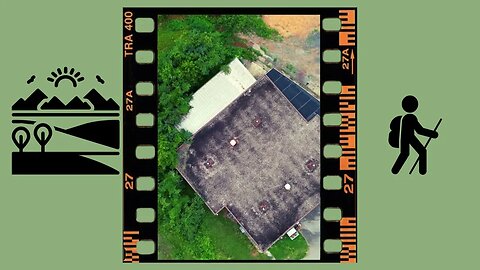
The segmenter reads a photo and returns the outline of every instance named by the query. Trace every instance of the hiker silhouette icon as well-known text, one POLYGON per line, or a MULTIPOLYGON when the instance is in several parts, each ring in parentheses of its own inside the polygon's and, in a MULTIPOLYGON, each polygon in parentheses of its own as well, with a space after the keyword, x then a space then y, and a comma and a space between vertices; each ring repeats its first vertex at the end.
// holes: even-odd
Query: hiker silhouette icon
POLYGON ((427 152, 426 148, 432 138, 437 138, 438 134, 437 129, 440 124, 442 119, 439 120, 435 128, 432 130, 425 128, 420 124, 417 118, 413 113, 418 109, 418 101, 415 96, 409 95, 402 100, 402 107, 407 114, 403 115, 397 116, 390 122, 389 144, 395 148, 400 148, 400 153, 391 170, 393 174, 398 174, 410 154, 410 145, 417 152, 419 156, 411 170, 410 175, 419 161, 419 172, 423 175, 427 173, 427 152), (429 137, 425 147, 416 136, 417 134, 429 137))

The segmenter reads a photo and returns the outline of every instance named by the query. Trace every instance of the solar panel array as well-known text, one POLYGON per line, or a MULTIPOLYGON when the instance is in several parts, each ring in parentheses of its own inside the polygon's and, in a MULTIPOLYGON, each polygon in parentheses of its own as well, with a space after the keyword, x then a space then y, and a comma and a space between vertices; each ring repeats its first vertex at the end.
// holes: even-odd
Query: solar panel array
POLYGON ((285 96, 290 102, 307 121, 311 120, 315 115, 320 115, 320 102, 308 93, 304 89, 294 82, 275 69, 271 69, 267 74, 270 79, 285 96))

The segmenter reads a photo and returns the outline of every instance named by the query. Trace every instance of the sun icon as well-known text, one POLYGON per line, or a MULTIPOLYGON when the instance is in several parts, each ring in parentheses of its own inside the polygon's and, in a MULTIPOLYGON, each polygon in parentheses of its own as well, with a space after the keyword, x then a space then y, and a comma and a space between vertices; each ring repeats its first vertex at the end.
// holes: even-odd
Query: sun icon
POLYGON ((64 67, 63 70, 61 68, 57 68, 56 73, 55 71, 51 72, 52 76, 47 78, 48 81, 53 82, 55 87, 59 87, 58 86, 61 81, 66 79, 71 81, 73 86, 76 87, 78 83, 84 80, 84 77, 82 77, 80 72, 75 73, 75 69, 71 68, 69 71, 67 67, 64 67))

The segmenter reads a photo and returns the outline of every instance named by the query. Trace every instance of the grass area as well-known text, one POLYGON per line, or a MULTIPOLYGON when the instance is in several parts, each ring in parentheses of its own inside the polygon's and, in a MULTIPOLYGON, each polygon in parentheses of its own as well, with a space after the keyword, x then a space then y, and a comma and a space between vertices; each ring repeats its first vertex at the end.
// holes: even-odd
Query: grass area
POLYGON ((242 234, 237 223, 225 217, 222 211, 219 216, 211 215, 207 215, 202 225, 201 233, 204 233, 209 236, 214 244, 217 253, 220 259, 229 260, 269 260, 270 258, 264 254, 259 253, 249 240, 246 235, 242 234))
MULTIPOLYGON (((224 216, 225 212, 221 212, 218 216, 209 213, 202 221, 198 234, 209 238, 215 253, 215 259, 224 260, 270 260, 270 257, 257 251, 246 235, 242 234, 237 223, 224 216)), ((282 239, 276 242, 269 250, 277 260, 298 260, 305 257, 308 249, 308 245, 304 237, 300 234, 296 239, 292 240, 286 236, 282 239)), ((175 251, 193 248, 188 246, 196 245, 195 243, 186 241, 182 238, 176 236, 160 228, 158 254, 161 260, 175 259, 180 257, 184 260, 191 260, 196 258, 190 257, 185 254, 176 254, 175 251)))
POLYGON ((187 255, 185 253, 179 254, 183 249, 184 247, 190 245, 183 238, 179 237, 175 234, 171 234, 168 229, 167 229, 159 223, 158 251, 158 258, 161 260, 174 260, 180 257, 184 260, 193 260, 194 258, 187 255))
MULTIPOLYGON (((202 221, 198 234, 203 236, 209 239, 215 254, 215 259, 220 260, 270 260, 270 257, 257 251, 246 235, 242 234, 237 223, 226 217, 222 211, 218 216, 214 215, 209 212, 202 221)), ((190 242, 169 232, 160 227, 158 252, 159 258, 165 260, 172 259, 193 260, 198 258, 190 257, 185 253, 177 254, 176 251, 194 249, 195 242, 190 242)), ((308 244, 303 236, 300 234, 296 239, 292 240, 287 236, 275 243, 269 250, 277 260, 299 260, 304 258, 308 250, 308 244)))
POLYGON ((308 244, 305 238, 301 234, 292 241, 288 236, 284 236, 281 240, 277 241, 269 250, 272 254, 277 260, 298 260, 302 259, 306 256, 308 249, 308 244))
MULTIPOLYGON (((218 216, 209 213, 202 221, 198 234, 208 238, 215 253, 215 259, 220 260, 271 260, 268 256, 258 252, 248 239, 246 235, 242 234, 237 223, 225 217, 222 211, 218 216)), ((199 258, 188 257, 187 253, 177 254, 181 250, 189 250, 194 249, 195 242, 185 241, 183 238, 179 237, 160 227, 158 253, 159 259, 176 259, 181 258, 182 260, 197 259, 199 258)))

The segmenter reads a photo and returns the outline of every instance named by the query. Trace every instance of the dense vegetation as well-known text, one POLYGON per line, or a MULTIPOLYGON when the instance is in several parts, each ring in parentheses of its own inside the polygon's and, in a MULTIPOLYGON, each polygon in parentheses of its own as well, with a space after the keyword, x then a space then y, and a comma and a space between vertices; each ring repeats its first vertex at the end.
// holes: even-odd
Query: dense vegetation
POLYGON ((236 57, 253 60, 257 57, 257 52, 246 45, 238 34, 254 34, 267 38, 279 38, 278 33, 266 26, 260 16, 246 15, 220 15, 214 16, 197 15, 193 16, 162 16, 159 19, 158 41, 158 146, 159 202, 158 213, 160 241, 162 245, 159 256, 169 259, 265 259, 265 256, 256 254, 246 238, 240 233, 236 224, 223 217, 216 217, 210 214, 201 199, 187 186, 175 169, 177 162, 177 148, 191 136, 188 132, 175 129, 190 109, 189 104, 192 94, 215 74, 222 70, 227 71, 227 65, 236 57), (229 235, 228 239, 218 239, 219 231, 229 235))

